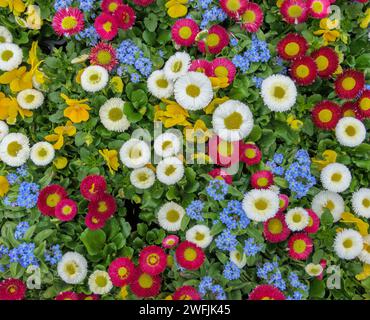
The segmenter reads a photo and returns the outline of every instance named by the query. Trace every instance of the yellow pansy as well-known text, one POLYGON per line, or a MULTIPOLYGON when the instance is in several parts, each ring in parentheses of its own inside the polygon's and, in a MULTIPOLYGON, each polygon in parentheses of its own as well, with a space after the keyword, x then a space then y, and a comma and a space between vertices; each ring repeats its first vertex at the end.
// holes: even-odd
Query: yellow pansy
POLYGON ((223 103, 228 100, 229 100, 229 97, 225 96, 221 98, 216 98, 212 100, 208 106, 203 109, 206 114, 212 114, 215 108, 219 105, 223 103))
POLYGON ((8 181, 6 177, 4 176, 0 176, 0 197, 3 197, 9 190, 10 186, 8 181))
POLYGON ((188 3, 188 0, 171 0, 166 2, 165 6, 167 9, 167 14, 172 18, 177 18, 182 17, 186 15, 188 11, 187 7, 184 5, 188 3))
POLYGON ((123 91, 124 86, 123 82, 121 78, 117 76, 114 76, 110 81, 110 83, 112 87, 113 92, 121 94, 123 91))
POLYGON ((324 160, 316 159, 317 158, 312 158, 312 162, 316 164, 319 168, 321 170, 331 163, 335 163, 336 162, 337 154, 335 151, 331 150, 326 150, 322 153, 322 158, 323 156, 324 160))
POLYGON ((72 123, 71 121, 67 121, 66 125, 64 126, 59 126, 54 129, 54 134, 49 135, 45 137, 45 140, 49 142, 56 142, 53 146, 55 150, 57 150, 61 149, 64 144, 64 136, 74 136, 76 133, 76 129, 72 123))
POLYGON ((7 7, 16 15, 18 15, 23 12, 24 12, 26 7, 25 6, 22 0, 0 0, 0 7, 6 8, 7 7))
POLYGON ((118 169, 119 168, 118 153, 116 150, 112 150, 104 149, 103 150, 99 150, 100 155, 101 154, 105 161, 108 167, 111 174, 114 174, 118 169))
POLYGON ((37 83, 41 85, 45 82, 45 75, 39 68, 43 60, 39 60, 37 54, 38 42, 34 41, 32 44, 31 48, 27 62, 31 67, 31 71, 33 78, 37 83))
POLYGON ((296 119, 294 115, 289 115, 286 121, 288 125, 289 125, 292 130, 298 131, 303 126, 303 122, 297 119, 296 119))
POLYGON ((362 236, 364 236, 368 235, 368 232, 369 224, 358 218, 351 213, 349 212, 343 212, 342 216, 340 221, 344 223, 352 223, 356 224, 357 228, 358 228, 359 232, 362 236))
MULTIPOLYGON (((327 18, 325 18, 320 20, 320 27, 321 29, 314 32, 315 35, 322 35, 322 37, 324 41, 324 45, 328 45, 329 42, 335 42, 337 38, 341 35, 339 31, 337 30, 332 30, 334 29, 338 27, 339 27, 339 21, 335 19, 336 20, 331 20, 327 18)), ((342 40, 346 40, 344 37, 342 40)))
POLYGON ((57 169, 64 169, 66 167, 68 163, 68 159, 65 157, 57 157, 53 162, 53 163, 57 169))
POLYGON ((368 278, 369 276, 370 278, 370 264, 364 264, 363 267, 363 271, 355 276, 357 280, 362 281, 368 278))
POLYGON ((186 120, 189 116, 189 113, 178 104, 177 102, 165 99, 161 99, 166 105, 166 109, 164 110, 161 109, 159 105, 155 106, 155 111, 154 120, 158 122, 158 120, 162 122, 166 128, 172 127, 177 125, 184 126, 189 126, 192 124, 186 120))
POLYGON ((209 77, 210 80, 212 85, 213 89, 226 88, 228 86, 229 86, 228 78, 226 77, 209 77))
POLYGON ((84 103, 90 101, 87 99, 78 100, 76 99, 72 99, 64 94, 59 95, 63 98, 68 106, 64 111, 64 116, 68 118, 74 123, 78 123, 87 121, 89 118, 89 113, 88 111, 92 109, 86 104, 84 103))
POLYGON ((28 5, 26 13, 27 17, 26 21, 28 29, 37 30, 41 29, 42 24, 43 24, 41 16, 41 11, 39 6, 35 5, 28 5))
POLYGON ((194 142, 203 143, 207 141, 212 135, 211 131, 207 128, 206 124, 201 120, 197 120, 194 125, 195 126, 189 126, 185 128, 184 129, 184 134, 187 141, 194 142))
POLYGON ((33 114, 33 112, 29 110, 26 110, 20 107, 17 101, 14 97, 10 97, 8 98, 2 93, 0 93, 0 120, 6 120, 8 124, 12 124, 11 125, 16 123, 16 119, 19 113, 21 115, 22 119, 25 117, 31 117, 33 114))
POLYGON ((11 91, 14 93, 27 89, 31 89, 33 87, 32 82, 32 72, 27 70, 25 66, 3 73, 0 77, 0 84, 9 84, 10 86, 11 91))
POLYGON ((360 20, 360 26, 362 29, 366 29, 368 26, 370 22, 370 8, 368 8, 365 13, 365 17, 360 20))

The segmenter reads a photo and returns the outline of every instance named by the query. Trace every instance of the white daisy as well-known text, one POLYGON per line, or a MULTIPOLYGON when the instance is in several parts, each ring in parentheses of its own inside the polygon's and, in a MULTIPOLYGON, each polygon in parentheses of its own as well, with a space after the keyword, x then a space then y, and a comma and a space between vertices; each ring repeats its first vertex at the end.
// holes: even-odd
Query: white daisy
POLYGON ((363 248, 363 241, 362 237, 360 233, 352 229, 343 229, 342 231, 338 232, 335 238, 334 243, 334 250, 339 258, 349 260, 356 258, 361 252, 363 248))
POLYGON ((258 189, 254 189, 245 194, 243 201, 243 209, 249 219, 259 222, 263 222, 275 216, 279 209, 279 200, 278 195, 274 192, 270 190, 258 189))
POLYGON ((196 225, 186 231, 186 240, 187 240, 197 245, 202 248, 205 248, 209 246, 213 239, 213 238, 210 233, 210 229, 207 226, 203 225, 196 225))
POLYGON ((309 216, 306 210, 300 207, 296 207, 296 208, 291 209, 286 213, 285 217, 285 221, 287 224, 288 228, 292 231, 300 231, 307 227, 309 223, 309 216))
POLYGON ((222 140, 229 141, 238 141, 243 139, 250 134, 253 128, 254 123, 252 114, 248 106, 243 103, 239 101, 233 100, 228 100, 217 107, 213 114, 212 122, 214 131, 222 140))
POLYGON ((184 52, 176 52, 175 54, 168 59, 163 69, 165 75, 168 80, 174 80, 185 74, 188 70, 190 65, 191 59, 190 55, 188 53, 184 52))
POLYGON ((50 143, 46 142, 40 142, 33 145, 30 151, 30 157, 33 163, 38 166, 45 166, 52 162, 54 158, 55 154, 55 151, 53 147, 50 143))
POLYGON ((350 185, 352 177, 351 178, 351 173, 348 168, 344 165, 339 163, 332 163, 326 166, 325 166, 320 175, 321 182, 324 188, 330 191, 339 193, 347 190, 350 185))
POLYGON ((0 26, 0 43, 11 43, 13 42, 13 38, 11 33, 10 33, 8 29, 3 26, 0 26))
POLYGON ((20 106, 24 109, 31 110, 39 108, 43 103, 44 102, 44 98, 43 94, 39 91, 34 89, 26 89, 24 90, 19 92, 17 96, 17 101, 20 106))
POLYGON ((167 98, 171 97, 173 93, 173 83, 172 81, 167 79, 163 70, 155 70, 149 77, 147 81, 147 86, 150 93, 158 99, 167 98))
POLYGON ((30 153, 29 141, 28 137, 23 134, 19 133, 10 133, 3 138, 0 144, 0 159, 5 163, 10 166, 14 167, 18 167, 24 164, 28 160, 30 153))
POLYGON ((84 90, 88 92, 96 92, 101 90, 106 87, 107 84, 109 79, 109 75, 107 70, 103 67, 97 65, 93 65, 84 69, 84 70, 81 75, 81 85, 84 90))
POLYGON ((351 203, 352 201, 352 207, 355 213, 361 217, 370 218, 370 189, 368 188, 362 188, 357 191, 353 193, 351 203))
POLYGON ((0 46, 0 70, 5 71, 11 71, 17 68, 22 62, 23 57, 23 53, 21 49, 18 45, 11 43, 1 43, 0 46))
POLYGON ((366 134, 366 129, 363 122, 353 117, 345 117, 340 119, 337 124, 335 130, 336 137, 339 143, 344 146, 351 147, 355 147, 361 144, 365 140, 366 134))
POLYGON ((247 259, 246 254, 242 253, 241 253, 237 250, 235 250, 230 252, 230 259, 237 267, 241 269, 242 268, 246 265, 247 261, 247 259))
POLYGON ((131 172, 130 177, 130 181, 132 185, 139 189, 147 189, 151 187, 154 184, 155 180, 155 173, 150 169, 146 167, 142 167, 142 168, 135 169, 131 172))
POLYGON ((120 158, 123 164, 129 168, 139 168, 150 162, 151 153, 148 144, 143 141, 138 139, 132 138, 123 144, 120 150, 120 158))
POLYGON ((184 166, 182 161, 175 157, 169 157, 160 161, 157 166, 156 171, 157 176, 158 180, 164 184, 168 185, 172 185, 178 183, 176 182, 180 181, 184 174, 184 166))
POLYGON ((158 223, 164 230, 169 231, 176 231, 180 230, 182 220, 185 214, 185 212, 184 208, 174 202, 171 201, 163 205, 159 210, 157 214, 158 223))
POLYGON ((360 261, 364 262, 366 264, 370 264, 370 235, 365 235, 367 236, 363 237, 364 248, 363 249, 359 255, 358 257, 360 261))
POLYGON ((199 72, 189 72, 177 79, 174 85, 174 95, 177 102, 184 108, 188 110, 199 110, 204 108, 210 103, 213 98, 213 91, 211 82, 208 77, 204 74, 199 72))
POLYGON ((99 116, 102 123, 107 130, 112 131, 118 132, 122 132, 126 131, 129 127, 130 123, 124 113, 124 107, 125 101, 119 98, 111 98, 104 103, 101 107, 99 111, 99 116))
POLYGON ((96 270, 90 276, 88 280, 88 283, 90 291, 94 294, 103 295, 109 293, 113 287, 109 274, 106 271, 96 270))
POLYGON ((310 263, 306 265, 305 270, 307 274, 313 277, 316 277, 320 275, 323 271, 323 267, 319 264, 310 263))
POLYGON ((87 262, 85 258, 80 254, 76 252, 66 252, 62 257, 58 264, 57 269, 58 274, 63 281, 69 284, 76 284, 80 283, 85 279, 87 272, 87 262))
POLYGON ((0 143, 4 137, 9 133, 9 128, 6 122, 2 121, 0 121, 0 143))
POLYGON ((330 191, 322 191, 315 195, 312 201, 312 209, 320 218, 325 209, 328 209, 331 213, 333 217, 334 222, 339 221, 345 208, 344 201, 342 197, 338 194, 330 191))
POLYGON ((180 150, 181 144, 180 140, 176 134, 169 132, 165 132, 157 137, 154 141, 154 150, 157 155, 164 158, 178 154, 180 150))
POLYGON ((280 112, 288 111, 292 108, 296 101, 297 94, 297 90, 295 85, 293 81, 289 77, 282 75, 272 75, 263 80, 261 87, 261 93, 263 100, 265 104, 271 111, 280 112))

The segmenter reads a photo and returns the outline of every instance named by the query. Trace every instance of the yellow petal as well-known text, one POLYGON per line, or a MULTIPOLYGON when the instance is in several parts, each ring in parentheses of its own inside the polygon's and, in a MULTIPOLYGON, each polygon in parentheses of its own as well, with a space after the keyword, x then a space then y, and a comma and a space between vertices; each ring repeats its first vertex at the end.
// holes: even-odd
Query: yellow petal
POLYGON ((180 4, 177 4, 169 8, 167 12, 170 17, 173 18, 177 18, 182 17, 186 15, 188 10, 187 7, 184 6, 180 4))
POLYGON ((53 163, 57 169, 64 169, 66 167, 68 163, 68 159, 65 157, 57 157, 53 162, 53 163))

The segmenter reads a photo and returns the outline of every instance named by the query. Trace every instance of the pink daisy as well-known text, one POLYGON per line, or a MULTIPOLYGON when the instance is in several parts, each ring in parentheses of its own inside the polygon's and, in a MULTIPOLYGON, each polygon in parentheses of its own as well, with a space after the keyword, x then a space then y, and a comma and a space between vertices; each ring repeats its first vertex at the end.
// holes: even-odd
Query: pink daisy
POLYGON ((221 52, 223 48, 227 46, 229 43, 229 36, 226 30, 226 29, 219 25, 213 25, 208 31, 208 33, 206 37, 202 40, 198 42, 198 48, 202 53, 206 53, 217 54, 221 52))
POLYGON ((212 72, 212 63, 206 60, 202 59, 196 59, 198 60, 193 60, 190 65, 189 70, 190 71, 200 72, 203 73, 208 76, 211 76, 212 72))
POLYGON ((105 40, 112 40, 118 33, 118 24, 115 18, 111 15, 103 12, 95 19, 94 25, 95 29, 101 38, 105 40))
POLYGON ((228 78, 228 82, 230 85, 233 81, 235 77, 236 73, 236 69, 235 65, 228 59, 226 58, 217 58, 212 61, 211 66, 211 76, 214 77, 219 77, 228 78))
POLYGON ((288 242, 289 251, 289 255, 292 259, 297 260, 306 260, 312 252, 313 250, 313 242, 311 238, 305 233, 295 233, 295 234, 291 236, 288 242))
POLYGON ((80 185, 80 191, 83 197, 88 200, 90 201, 98 199, 99 197, 105 193, 106 187, 106 182, 104 177, 99 175, 89 175, 83 179, 80 185))
POLYGON ((248 2, 246 5, 245 10, 241 16, 241 19, 242 27, 249 32, 255 32, 259 29, 263 22, 263 12, 261 8, 258 4, 252 2, 248 2))
POLYGON ((142 271, 148 274, 152 275, 156 275, 161 273, 165 270, 167 263, 167 256, 163 249, 158 246, 153 245, 145 247, 140 253, 139 258, 139 265, 142 271))
POLYGON ((124 30, 130 29, 134 24, 136 19, 135 12, 133 8, 128 5, 124 4, 123 5, 119 7, 116 11, 114 16, 116 19, 118 23, 118 27, 124 30))
POLYGON ((193 45, 195 43, 195 39, 197 35, 199 32, 199 28, 197 24, 193 19, 184 18, 182 19, 178 19, 174 24, 172 27, 171 32, 172 38, 175 43, 180 46, 184 46, 188 47, 193 45))
POLYGON ((114 286, 121 287, 130 284, 134 277, 135 270, 135 266, 133 262, 128 258, 124 257, 120 257, 112 261, 110 265, 109 264, 108 272, 112 282, 114 286))
POLYGON ((277 212, 282 212, 286 210, 289 204, 289 197, 287 195, 283 194, 279 194, 279 211, 277 212))
POLYGON ((94 65, 98 65, 103 67, 109 71, 111 71, 118 63, 116 56, 116 50, 109 44, 104 42, 100 42, 95 46, 91 49, 90 56, 90 63, 94 65))
POLYGON ((277 213, 274 217, 269 219, 265 222, 264 223, 264 229, 263 234, 266 240, 271 243, 276 243, 284 241, 289 237, 290 233, 290 231, 285 221, 285 215, 281 213, 277 213))
POLYGON ((272 285, 258 285, 249 295, 248 301, 249 300, 285 300, 286 298, 282 292, 279 289, 272 285))
POLYGON ((94 214, 88 213, 85 217, 85 223, 87 227, 91 230, 95 230, 103 228, 106 222, 106 219, 100 215, 98 214, 94 214))
POLYGON ((205 259, 205 255, 202 249, 195 244, 189 241, 184 241, 178 246, 175 253, 176 259, 176 260, 181 267, 191 270, 195 270, 199 269, 202 265, 205 259))
POLYGON ((113 15, 123 4, 122 0, 103 0, 101 4, 101 6, 102 10, 106 13, 111 14, 113 15))
POLYGON ((308 226, 304 229, 305 232, 310 233, 315 233, 319 230, 320 224, 320 220, 316 213, 312 210, 310 209, 306 209, 309 215, 309 222, 308 226))
POLYGON ((252 174, 251 179, 251 184, 252 188, 257 189, 268 189, 274 183, 273 179, 273 175, 271 171, 267 170, 261 170, 252 174))
POLYGON ((179 237, 175 235, 170 235, 166 237, 162 240, 162 246, 167 249, 170 249, 176 247, 179 242, 179 237))
POLYGON ((186 286, 186 285, 177 289, 173 295, 173 300, 201 300, 201 297, 199 293, 196 289, 191 286, 186 286))
POLYGON ((53 18, 52 25, 55 32, 60 36, 64 35, 69 36, 75 35, 83 30, 84 26, 84 15, 78 8, 70 7, 68 8, 63 8, 57 11, 57 12, 53 18))
POLYGON ((329 0, 308 0, 307 2, 307 6, 309 9, 310 15, 314 18, 320 19, 324 18, 328 16, 329 12, 330 3, 329 0))
POLYGON ((55 300, 80 300, 79 295, 77 293, 70 291, 66 291, 58 294, 55 298, 55 300))
POLYGON ((55 217, 62 221, 69 221, 73 220, 76 215, 78 210, 76 202, 70 199, 63 199, 56 205, 55 210, 55 217))
POLYGON ((282 15, 287 22, 291 24, 296 24, 301 23, 307 20, 309 11, 306 2, 303 0, 285 0, 280 8, 280 11, 282 15))

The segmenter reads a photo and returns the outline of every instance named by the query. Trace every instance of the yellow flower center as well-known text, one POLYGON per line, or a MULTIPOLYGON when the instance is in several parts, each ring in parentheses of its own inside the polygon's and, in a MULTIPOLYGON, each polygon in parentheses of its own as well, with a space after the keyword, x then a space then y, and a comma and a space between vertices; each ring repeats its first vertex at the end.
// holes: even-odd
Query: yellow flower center
POLYGON ((8 293, 13 294, 17 291, 17 286, 15 285, 10 285, 7 289, 8 293))
POLYGON ((288 15, 292 18, 297 18, 301 16, 302 15, 302 11, 303 11, 301 7, 298 5, 293 5, 289 7, 288 11, 288 15))
POLYGON ((284 49, 285 53, 290 56, 294 56, 298 54, 300 49, 299 45, 295 42, 291 42, 287 44, 284 49))
POLYGON ((342 86, 344 90, 348 90, 348 91, 353 89, 354 88, 356 84, 356 80, 352 77, 346 77, 342 82, 342 86))
POLYGON ((184 26, 180 28, 179 32, 179 36, 183 39, 189 39, 192 34, 192 32, 191 28, 187 26, 184 26))
POLYGON ((66 273, 70 276, 72 276, 76 274, 77 270, 78 267, 76 263, 72 262, 66 264, 64 269, 66 273))
POLYGON ((315 60, 318 70, 319 71, 323 71, 327 69, 329 65, 329 61, 328 58, 322 55, 319 55, 315 60))
POLYGON ((165 170, 165 174, 168 176, 172 175, 176 170, 176 167, 172 165, 168 165, 170 166, 167 166, 165 170))
POLYGON ((139 276, 138 282, 141 287, 145 289, 151 288, 153 284, 153 280, 151 276, 148 274, 144 273, 139 276))
POLYGON ((242 16, 242 21, 245 23, 254 23, 256 19, 256 15, 254 11, 250 10, 246 10, 242 16))
POLYGON ((48 154, 47 150, 44 148, 40 148, 38 151, 38 156, 41 158, 45 158, 48 154))
POLYGON ((295 215, 294 213, 292 219, 294 223, 298 223, 301 222, 302 218, 300 214, 299 213, 295 213, 295 215))
POLYGON ((110 63, 112 59, 111 53, 109 51, 105 50, 100 50, 97 55, 97 60, 99 64, 105 65, 110 63))
POLYGON ((116 107, 109 110, 108 116, 111 121, 118 121, 122 119, 123 115, 123 111, 120 107, 116 107))
POLYGON ((188 261, 194 261, 196 258, 197 257, 197 253, 195 249, 191 248, 186 248, 184 252, 184 258, 188 261))
POLYGON ((196 233, 195 238, 197 241, 200 241, 204 240, 205 236, 203 233, 197 232, 196 233))
POLYGON ((238 112, 234 112, 225 118, 224 119, 224 123, 226 128, 230 130, 235 130, 240 129, 241 126, 243 122, 243 118, 241 114, 238 112))
POLYGON ((96 210, 100 213, 103 213, 107 211, 108 208, 106 202, 104 201, 99 201, 98 205, 98 209, 96 210))
POLYGON ((137 148, 134 147, 130 149, 129 156, 130 158, 135 159, 140 158, 142 155, 141 150, 138 148, 137 148))
POLYGON ((332 120, 332 111, 328 109, 324 109, 320 111, 318 115, 320 121, 324 123, 326 123, 332 120))
POLYGON ((98 83, 100 80, 100 75, 98 73, 94 73, 90 75, 89 78, 90 82, 94 84, 98 83))
POLYGON ((254 205, 257 210, 261 211, 266 210, 268 206, 268 202, 264 199, 260 198, 261 199, 257 199, 257 201, 255 201, 254 205))
POLYGON ((332 202, 334 201, 328 200, 324 208, 329 209, 327 210, 332 211, 335 207, 334 203, 332 202))
POLYGON ((342 174, 338 173, 334 173, 331 178, 332 181, 335 182, 340 182, 342 178, 342 174))
POLYGON ((61 199, 60 195, 59 195, 55 193, 53 194, 51 194, 47 197, 46 202, 47 206, 52 208, 56 206, 60 201, 61 199))
POLYGON ((370 109, 370 98, 366 97, 365 97, 360 100, 359 106, 361 110, 366 111, 370 109))
POLYGON ((173 147, 173 145, 172 141, 167 140, 169 141, 164 141, 162 145, 162 150, 166 150, 173 147))
POLYGON ((218 145, 218 153, 222 156, 226 157, 230 157, 233 153, 234 151, 234 147, 232 143, 230 142, 225 141, 221 141, 218 145))
POLYGON ((266 296, 266 297, 261 298, 261 300, 276 300, 271 297, 266 296))
POLYGON ((305 65, 299 65, 296 70, 296 73, 298 77, 303 78, 304 78, 308 76, 310 72, 308 67, 305 65))
POLYGON ((347 135, 353 137, 351 136, 355 136, 357 132, 355 127, 354 127, 350 125, 346 127, 345 131, 347 135))
POLYGON ((25 101, 28 103, 32 103, 35 99, 35 95, 31 94, 30 94, 25 97, 25 101))
POLYGON ((5 43, 6 40, 5 37, 1 36, 0 37, 0 43, 5 43))
POLYGON ((174 223, 178 221, 180 217, 180 215, 178 211, 174 210, 169 210, 166 214, 166 218, 169 222, 174 223))
POLYGON ((166 79, 162 78, 157 80, 156 79, 156 83, 159 88, 163 88, 164 89, 168 87, 168 81, 166 79))
POLYGON ((142 172, 137 175, 137 179, 141 182, 143 182, 147 181, 149 177, 145 172, 142 172))
POLYGON ((209 34, 206 38, 206 42, 207 46, 212 47, 213 47, 217 46, 220 42, 220 38, 217 34, 213 33, 209 34))
POLYGON ((343 247, 347 249, 350 249, 353 245, 353 241, 351 239, 347 239, 343 241, 343 247))
POLYGON ((160 259, 159 258, 158 254, 154 254, 154 253, 148 256, 146 260, 148 264, 152 266, 157 265, 160 259))
POLYGON ((102 275, 100 275, 95 278, 95 282, 98 287, 105 287, 107 285, 107 281, 108 282, 106 277, 102 275))
POLYGON ((312 3, 311 9, 314 10, 312 11, 316 13, 320 13, 322 12, 324 8, 322 3, 320 1, 316 1, 312 3))
POLYGON ((111 2, 108 7, 108 10, 113 13, 114 12, 117 10, 118 6, 118 4, 114 2, 111 2))
POLYGON ((267 186, 269 181, 268 180, 267 178, 263 177, 259 178, 257 180, 257 185, 261 187, 263 187, 267 186))
POLYGON ((200 94, 200 90, 199 86, 192 84, 191 84, 186 87, 186 91, 187 95, 188 95, 193 98, 195 98, 199 96, 200 94))
POLYGON ((181 70, 183 66, 183 64, 181 60, 177 60, 179 61, 174 62, 171 68, 172 71, 176 73, 180 71, 181 71, 181 70))
POLYGON ((309 216, 308 221, 309 219, 308 223, 308 227, 311 227, 313 224, 313 220, 311 216, 309 216))
POLYGON ((22 149, 23 148, 21 144, 20 144, 16 141, 14 141, 10 143, 9 144, 7 147, 7 151, 10 156, 15 157, 18 155, 18 154, 22 149))
POLYGON ((112 23, 109 21, 105 22, 103 25, 103 29, 107 32, 111 32, 112 30, 112 23))
POLYGON ((191 296, 184 294, 185 295, 181 295, 179 299, 180 300, 192 300, 191 296))
POLYGON ((362 204, 365 208, 369 208, 370 206, 370 200, 366 198, 362 200, 362 204))
POLYGON ((240 9, 240 5, 241 7, 239 0, 228 0, 226 3, 226 5, 227 9, 233 12, 234 12, 240 9))
POLYGON ((344 112, 344 117, 356 117, 356 116, 355 112, 351 109, 349 109, 344 112))
POLYGON ((274 87, 274 89, 273 94, 275 98, 279 99, 283 99, 285 97, 286 91, 285 89, 279 86, 278 86, 274 87))
POLYGON ((294 251, 298 253, 303 253, 306 249, 306 244, 304 240, 298 239, 300 240, 295 240, 293 246, 294 251))
POLYGON ((276 218, 271 218, 273 219, 270 219, 267 226, 270 233, 275 234, 279 234, 281 233, 283 229, 283 225, 281 221, 280 220, 276 218))
POLYGON ((256 154, 256 151, 255 150, 251 148, 248 148, 246 149, 244 155, 245 153, 246 158, 251 159, 255 158, 256 154))
POLYGON ((62 209, 62 214, 64 215, 68 215, 72 212, 72 208, 69 206, 64 206, 62 209))
POLYGON ((218 77, 224 77, 224 78, 228 77, 228 75, 229 73, 227 68, 223 66, 217 66, 214 70, 215 75, 218 77))
POLYGON ((127 278, 128 274, 128 272, 127 268, 123 267, 120 267, 118 270, 118 275, 120 279, 124 279, 127 278))
POLYGON ((64 18, 63 19, 61 25, 64 30, 69 30, 75 28, 77 26, 78 22, 76 18, 72 16, 68 16, 64 18))
POLYGON ((9 61, 14 55, 14 53, 10 50, 4 50, 2 53, 1 57, 3 61, 9 61))

